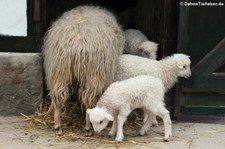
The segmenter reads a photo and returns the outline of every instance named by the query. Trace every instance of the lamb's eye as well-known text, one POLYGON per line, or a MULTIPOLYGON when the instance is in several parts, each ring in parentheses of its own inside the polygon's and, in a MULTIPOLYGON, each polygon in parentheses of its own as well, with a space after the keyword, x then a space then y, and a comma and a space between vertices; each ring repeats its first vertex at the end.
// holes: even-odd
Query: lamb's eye
POLYGON ((99 124, 102 124, 103 122, 104 121, 100 121, 99 124))
POLYGON ((144 50, 140 48, 138 50, 141 52, 144 50))

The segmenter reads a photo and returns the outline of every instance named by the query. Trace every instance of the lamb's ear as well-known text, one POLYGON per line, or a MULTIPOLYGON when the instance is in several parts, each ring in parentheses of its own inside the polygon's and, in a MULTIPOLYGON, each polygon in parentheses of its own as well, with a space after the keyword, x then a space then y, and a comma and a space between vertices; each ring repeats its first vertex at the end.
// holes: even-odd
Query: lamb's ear
POLYGON ((183 69, 184 67, 184 62, 182 60, 178 60, 176 65, 177 65, 178 68, 183 69))
POLYGON ((136 44, 136 48, 139 50, 141 50, 141 44, 136 44))
POLYGON ((90 113, 92 109, 88 109, 90 108, 86 109, 86 113, 90 114, 90 113))
POLYGON ((114 121, 114 120, 113 116, 107 113, 105 114, 105 118, 109 120, 110 121, 114 121))

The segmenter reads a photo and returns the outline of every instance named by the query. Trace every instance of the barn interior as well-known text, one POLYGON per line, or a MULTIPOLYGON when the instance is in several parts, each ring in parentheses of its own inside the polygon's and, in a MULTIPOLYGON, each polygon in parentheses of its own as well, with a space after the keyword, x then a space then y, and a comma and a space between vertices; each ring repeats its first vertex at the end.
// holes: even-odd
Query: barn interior
POLYGON ((105 8, 112 12, 116 17, 124 30, 132 28, 137 29, 141 31, 146 35, 149 40, 159 43, 158 58, 159 60, 163 56, 169 55, 176 52, 176 47, 178 24, 178 16, 179 0, 170 0, 166 1, 162 0, 124 0, 116 1, 110 0, 112 1, 98 0, 56 0, 54 1, 46 1, 46 22, 45 31, 49 27, 51 23, 66 11, 74 8, 81 5, 89 5, 100 6, 105 8))
POLYGON ((42 0, 36 0, 32 1, 27 1, 27 37, 5 36, 0 36, 0 47, 2 52, 24 52, 28 53, 33 52, 41 52, 42 39, 50 24, 54 21, 66 11, 70 10, 78 6, 83 5, 96 5, 107 8, 110 11, 114 13, 117 18, 119 23, 123 26, 123 29, 127 29, 132 28, 137 29, 141 31, 146 35, 148 39, 155 42, 159 44, 158 51, 158 59, 161 59, 161 57, 169 55, 176 52, 177 46, 178 23, 179 5, 179 0, 122 0, 118 1, 110 0, 107 1, 103 0, 56 0, 52 1, 42 0), (12 45, 11 43, 15 43, 12 45))
MULTIPOLYGON (((160 0, 124 0, 116 1, 110 0, 112 1, 98 0, 57 0, 53 1, 46 1, 46 23, 43 34, 51 24, 55 20, 65 12, 74 8, 81 5, 91 5, 104 7, 113 13, 124 30, 134 28, 132 29, 137 29, 143 32, 150 41, 153 41, 159 44, 158 49, 158 60, 165 56, 172 55, 170 54, 176 53, 177 47, 178 22, 179 6, 179 0, 166 0, 168 1, 160 0)), ((166 95, 166 99, 165 99, 167 107, 171 111, 171 115, 173 115, 174 107, 174 98, 175 100, 174 90, 170 90, 166 95)))

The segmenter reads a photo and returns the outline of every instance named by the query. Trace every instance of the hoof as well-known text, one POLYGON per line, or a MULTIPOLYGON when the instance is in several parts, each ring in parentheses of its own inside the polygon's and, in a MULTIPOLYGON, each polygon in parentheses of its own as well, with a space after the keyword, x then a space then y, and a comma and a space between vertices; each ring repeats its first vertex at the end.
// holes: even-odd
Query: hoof
POLYGON ((156 122, 152 123, 152 125, 150 126, 154 127, 158 127, 158 123, 154 123, 156 122))
POLYGON ((169 136, 165 136, 163 140, 166 142, 169 142, 171 140, 172 136, 173 135, 167 135, 169 136))
POLYGON ((56 135, 57 135, 61 136, 62 134, 62 128, 60 127, 56 127, 55 130, 56 135))
POLYGON ((115 139, 116 142, 121 142, 124 138, 124 136, 117 136, 115 139))
POLYGON ((86 129, 85 131, 85 135, 86 137, 90 137, 93 136, 93 130, 91 129, 86 129))
POLYGON ((143 129, 143 128, 139 131, 139 135, 142 136, 146 135, 147 133, 150 129, 149 128, 147 129, 143 129))
POLYGON ((143 136, 147 133, 145 131, 139 131, 139 136, 143 136))
POLYGON ((170 139, 168 138, 164 138, 163 141, 165 142, 169 142, 170 139))
POLYGON ((112 132, 110 131, 108 135, 110 136, 108 137, 114 137, 116 134, 116 132, 112 132))

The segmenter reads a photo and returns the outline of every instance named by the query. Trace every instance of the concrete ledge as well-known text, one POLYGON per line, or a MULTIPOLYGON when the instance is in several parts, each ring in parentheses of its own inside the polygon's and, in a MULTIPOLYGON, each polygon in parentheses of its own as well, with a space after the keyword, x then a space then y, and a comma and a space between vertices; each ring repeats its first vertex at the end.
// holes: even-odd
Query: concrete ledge
POLYGON ((0 115, 18 115, 21 113, 30 114, 36 111, 41 102, 43 95, 43 76, 42 59, 41 54, 35 53, 0 53, 0 115))

